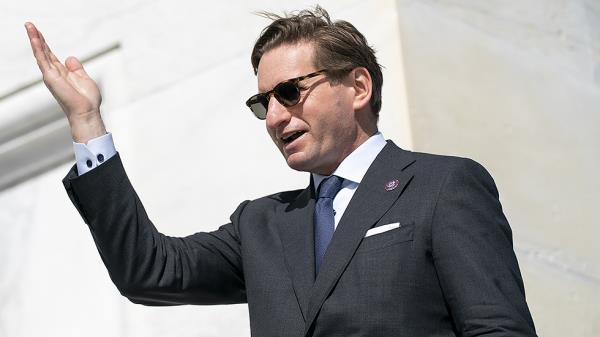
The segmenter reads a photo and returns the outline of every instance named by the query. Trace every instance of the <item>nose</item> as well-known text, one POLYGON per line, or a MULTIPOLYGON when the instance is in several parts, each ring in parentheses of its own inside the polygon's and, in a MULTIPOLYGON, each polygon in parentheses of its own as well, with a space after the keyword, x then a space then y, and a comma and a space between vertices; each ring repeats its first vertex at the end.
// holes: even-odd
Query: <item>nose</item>
POLYGON ((283 125, 287 124, 290 120, 292 115, 288 108, 282 105, 274 96, 270 98, 266 118, 266 122, 267 128, 272 130, 276 130, 283 125))

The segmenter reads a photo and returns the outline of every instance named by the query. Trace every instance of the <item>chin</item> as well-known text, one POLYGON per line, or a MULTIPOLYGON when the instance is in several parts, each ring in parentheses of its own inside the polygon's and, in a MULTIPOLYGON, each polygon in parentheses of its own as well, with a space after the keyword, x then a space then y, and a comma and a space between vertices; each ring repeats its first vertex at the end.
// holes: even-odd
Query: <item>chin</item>
POLYGON ((286 158, 287 165, 292 169, 293 169, 297 171, 310 172, 314 169, 310 164, 310 160, 307 160, 303 158, 295 158, 293 157, 298 157, 297 155, 293 155, 291 156, 286 158))
POLYGON ((287 165, 292 169, 298 171, 307 172, 311 172, 310 168, 306 165, 303 165, 303 163, 287 160, 287 165))

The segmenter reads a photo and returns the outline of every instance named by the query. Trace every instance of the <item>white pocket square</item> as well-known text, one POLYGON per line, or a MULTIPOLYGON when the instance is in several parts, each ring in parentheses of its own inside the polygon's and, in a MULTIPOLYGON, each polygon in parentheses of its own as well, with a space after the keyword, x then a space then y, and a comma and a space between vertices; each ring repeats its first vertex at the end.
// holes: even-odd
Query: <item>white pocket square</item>
POLYGON ((370 229, 366 232, 365 237, 368 237, 373 235, 382 233, 390 230, 395 229, 400 227, 400 223, 396 222, 398 223, 392 223, 376 227, 370 229))

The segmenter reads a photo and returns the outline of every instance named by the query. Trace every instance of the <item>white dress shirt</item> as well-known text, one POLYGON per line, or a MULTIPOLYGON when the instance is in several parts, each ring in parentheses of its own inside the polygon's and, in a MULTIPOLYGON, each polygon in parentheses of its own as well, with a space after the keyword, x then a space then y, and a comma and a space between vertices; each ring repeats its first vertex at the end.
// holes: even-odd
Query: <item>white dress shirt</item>
MULTIPOLYGON (((351 199, 371 164, 386 144, 385 139, 381 133, 377 132, 345 158, 333 174, 344 179, 341 189, 335 197, 333 201, 334 214, 334 223, 336 228, 351 199)), ((104 135, 93 139, 86 144, 73 142, 76 162, 79 175, 82 175, 97 167, 116 154, 116 151, 111 132, 104 135)), ((317 190, 321 182, 328 177, 312 173, 315 190, 317 190)))
MULTIPOLYGON (((341 189, 335 197, 333 201, 334 217, 334 223, 336 228, 351 199, 368 169, 382 149, 385 147, 386 143, 385 139, 381 133, 377 132, 345 158, 332 175, 338 176, 344 179, 341 189)), ((315 190, 318 190, 320 183, 328 176, 324 176, 314 173, 312 173, 315 190)))
POLYGON ((79 175, 83 175, 104 162, 116 154, 116 151, 111 133, 104 134, 105 135, 92 139, 86 144, 73 142, 73 146, 74 150, 78 173, 79 175))

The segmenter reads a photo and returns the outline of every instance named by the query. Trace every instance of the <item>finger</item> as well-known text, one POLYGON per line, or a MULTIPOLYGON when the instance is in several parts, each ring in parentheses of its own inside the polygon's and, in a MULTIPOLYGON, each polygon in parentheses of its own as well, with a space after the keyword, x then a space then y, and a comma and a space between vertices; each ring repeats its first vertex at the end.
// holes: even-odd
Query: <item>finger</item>
POLYGON ((50 66, 58 70, 61 76, 66 76, 68 72, 66 68, 54 54, 46 42, 44 37, 42 33, 38 31, 42 44, 45 53, 50 62, 50 66))
POLYGON ((41 71, 43 72, 47 71, 50 67, 50 61, 44 51, 42 46, 42 42, 39 36, 39 32, 35 26, 32 23, 28 22, 25 25, 26 29, 30 42, 31 47, 35 58, 41 71))
POLYGON ((52 61, 49 56, 47 52, 47 47, 45 41, 41 32, 36 27, 32 25, 33 26, 34 40, 37 48, 41 53, 45 61, 49 67, 52 67, 52 61))
POLYGON ((38 31, 38 34, 40 38, 42 47, 47 58, 53 64, 57 62, 59 62, 60 63, 56 57, 51 51, 41 31, 38 31))
POLYGON ((41 40, 42 46, 47 56, 51 61, 55 61, 57 59, 51 51, 41 31, 38 31, 39 36, 41 40))
POLYGON ((89 76, 85 70, 82 64, 76 57, 71 56, 66 59, 65 64, 68 71, 72 72, 81 77, 88 78, 89 78, 89 76))

